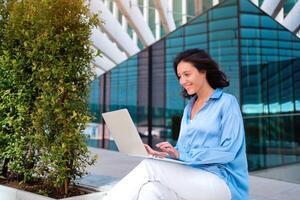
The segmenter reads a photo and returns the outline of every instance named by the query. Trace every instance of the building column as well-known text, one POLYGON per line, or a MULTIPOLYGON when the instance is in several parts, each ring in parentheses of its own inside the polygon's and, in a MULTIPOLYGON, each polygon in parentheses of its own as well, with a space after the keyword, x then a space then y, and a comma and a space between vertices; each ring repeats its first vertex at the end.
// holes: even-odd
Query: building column
POLYGON ((185 24, 187 21, 187 0, 182 0, 182 24, 185 24))
POLYGON ((288 14, 283 21, 283 25, 287 28, 294 33, 297 33, 300 29, 300 0, 298 0, 298 1, 291 10, 288 14))
POLYGON ((127 33, 128 28, 128 24, 125 16, 123 14, 122 16, 122 27, 125 31, 127 33))
POLYGON ((155 11, 155 37, 157 41, 160 37, 161 28, 160 17, 158 12, 156 8, 155 11))
POLYGON ((282 7, 281 9, 277 15, 275 19, 277 20, 275 21, 277 21, 282 24, 282 23, 284 19, 284 10, 282 7))
POLYGON ((259 0, 251 0, 251 2, 258 6, 259 6, 259 0))
POLYGON ((218 4, 219 4, 219 0, 213 0, 212 5, 214 6, 218 4))
MULTIPOLYGON (((118 17, 119 12, 117 6, 115 2, 113 2, 113 16, 118 20, 119 20, 118 17)), ((120 21, 120 23, 121 23, 121 22, 120 21)))
POLYGON ((148 24, 149 22, 149 0, 143 0, 143 15, 144 19, 148 24))
POLYGON ((195 15, 198 16, 203 12, 203 0, 196 0, 194 1, 195 11, 195 15))

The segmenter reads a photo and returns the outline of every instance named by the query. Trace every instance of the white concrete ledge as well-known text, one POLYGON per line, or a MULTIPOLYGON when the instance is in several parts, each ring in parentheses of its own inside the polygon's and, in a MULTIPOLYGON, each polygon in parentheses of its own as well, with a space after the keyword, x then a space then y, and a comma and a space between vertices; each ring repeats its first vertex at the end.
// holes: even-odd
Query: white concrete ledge
MULTIPOLYGON (((52 198, 40 195, 25 191, 9 187, 1 185, 0 186, 0 200, 58 200, 53 198, 52 198)), ((89 194, 72 197, 60 199, 61 200, 100 200, 104 197, 106 193, 102 192, 94 192, 96 193, 91 193, 89 194)))

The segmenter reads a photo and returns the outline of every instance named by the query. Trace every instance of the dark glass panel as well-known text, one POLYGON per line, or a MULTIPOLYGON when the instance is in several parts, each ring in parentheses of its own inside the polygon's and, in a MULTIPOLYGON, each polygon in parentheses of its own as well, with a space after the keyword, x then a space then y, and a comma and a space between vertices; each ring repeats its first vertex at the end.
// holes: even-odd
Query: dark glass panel
POLYGON ((237 19, 235 18, 231 18, 227 19, 224 19, 211 21, 209 24, 209 31, 216 31, 228 29, 232 29, 235 30, 237 26, 237 19))
POLYGON ((110 83, 111 77, 111 71, 110 71, 106 73, 105 76, 105 87, 106 85, 105 91, 105 95, 104 99, 105 99, 104 105, 105 111, 109 111, 111 103, 110 96, 112 95, 110 95, 112 90, 111 89, 111 81, 110 83))
POLYGON ((299 155, 300 152, 298 147, 299 145, 296 140, 296 134, 300 135, 299 134, 299 130, 297 133, 297 129, 295 129, 296 118, 299 118, 299 116, 288 116, 283 118, 283 123, 281 124, 283 132, 282 131, 281 144, 282 142, 281 148, 281 152, 283 157, 282 160, 283 164, 295 163, 298 159, 300 154, 299 155))
POLYGON ((298 40, 294 41, 292 44, 292 47, 294 51, 293 50, 294 56, 295 56, 299 57, 300 55, 300 42, 298 41, 299 42, 295 42, 298 40))
POLYGON ((172 116, 180 116, 184 107, 184 101, 182 97, 180 95, 181 90, 182 90, 180 85, 179 84, 173 68, 173 60, 178 53, 184 50, 184 45, 179 46, 174 43, 173 43, 169 41, 176 40, 177 40, 184 44, 184 35, 183 35, 185 27, 181 27, 181 28, 177 30, 170 34, 170 38, 169 35, 165 40, 166 48, 165 53, 166 51, 165 57, 166 61, 165 66, 166 80, 165 93, 166 91, 165 102, 165 124, 167 128, 171 128, 172 123, 171 118, 172 120, 172 116))
MULTIPOLYGON (((159 41, 161 42, 155 44, 150 48, 148 50, 148 56, 151 55, 151 60, 148 60, 148 68, 151 72, 148 75, 148 84, 148 88, 150 86, 148 95, 147 116, 147 126, 141 125, 138 128, 140 133, 147 135, 149 131, 148 127, 151 123, 151 136, 152 146, 161 141, 160 137, 164 137, 165 117, 164 111, 165 112, 164 104, 165 100, 165 69, 164 40, 159 41), (152 107, 149 107, 151 103, 152 107)), ((146 137, 141 139, 145 142, 150 142, 148 141, 146 137)))
POLYGON ((233 30, 226 30, 211 32, 209 34, 209 39, 210 41, 223 40, 228 40, 237 39, 237 31, 232 29, 233 30))
POLYGON ((293 77, 294 83, 293 81, 294 86, 293 90, 295 101, 295 110, 296 112, 300 112, 300 58, 296 60, 294 60, 292 61, 293 73, 293 77))
POLYGON ((278 36, 278 39, 282 41, 291 41, 292 39, 291 33, 285 30, 281 31, 279 31, 277 32, 278 36))
POLYGON ((185 45, 195 45, 199 44, 200 45, 204 43, 206 43, 207 37, 206 35, 194 35, 190 36, 186 36, 184 42, 185 40, 185 45))
POLYGON ((270 16, 266 15, 267 16, 261 16, 260 18, 261 20, 260 25, 262 28, 275 29, 281 29, 281 27, 279 26, 277 21, 273 20, 270 16))
POLYGON ((268 66, 268 91, 269 109, 270 113, 277 113, 281 112, 280 107, 280 93, 279 74, 278 63, 273 63, 269 65, 268 66))
POLYGON ((138 78, 137 71, 137 56, 134 56, 129 59, 127 69, 127 89, 126 87, 127 93, 127 102, 126 106, 130 113, 132 118, 135 123, 137 122, 137 102, 138 86, 137 82, 138 78))
POLYGON ((148 69, 149 57, 148 50, 146 49, 139 53, 137 58, 138 60, 138 99, 137 120, 138 130, 143 133, 144 132, 149 129, 148 128, 148 110, 149 100, 148 102, 149 94, 148 92, 149 88, 149 67, 148 69))
POLYGON ((189 26, 186 26, 185 29, 185 34, 187 35, 191 35, 205 33, 207 30, 207 24, 204 22, 200 23, 200 22, 198 23, 194 23, 189 26))
POLYGON ((249 13, 260 14, 261 12, 259 8, 257 8, 255 4, 254 5, 251 1, 245 0, 247 1, 243 0, 239 0, 240 6, 240 11, 242 12, 249 13))
POLYGON ((204 13, 202 13, 201 16, 195 18, 188 22, 186 28, 188 28, 190 26, 194 27, 191 25, 196 24, 206 23, 207 19, 207 12, 204 13))
POLYGON ((299 116, 294 113, 300 110, 299 104, 300 82, 299 61, 300 54, 292 47, 300 45, 300 40, 270 17, 258 10, 253 12, 257 8, 247 1, 240 1, 242 7, 241 11, 240 20, 241 30, 240 28, 241 38, 240 43, 241 47, 242 93, 242 110, 244 115, 247 138, 249 169, 253 170, 297 162, 299 162, 299 116), (259 14, 255 17, 251 17, 252 13, 259 14))
MULTIPOLYGON (((261 38, 266 39, 272 40, 277 40, 278 38, 278 34, 276 30, 266 29, 261 29, 261 38)), ((272 41, 274 42, 276 41, 272 41)))
POLYGON ((246 118, 244 121, 246 136, 247 145, 247 149, 248 167, 250 171, 256 170, 258 169, 265 168, 265 157, 266 147, 265 140, 266 142, 265 133, 265 129, 266 119, 258 118, 246 118))
POLYGON ((295 153, 293 154, 297 156, 296 160, 298 161, 296 162, 300 162, 300 148, 299 150, 300 142, 300 116, 299 115, 295 116, 294 117, 294 123, 290 125, 293 127, 294 133, 287 133, 291 135, 291 138, 294 138, 293 141, 296 150, 294 151, 295 153))
POLYGON ((227 6, 221 7, 221 6, 219 7, 214 8, 216 9, 209 10, 208 14, 209 18, 209 20, 215 20, 227 18, 232 17, 236 17, 237 13, 237 6, 227 6))
POLYGON ((279 125, 283 123, 283 121, 281 117, 269 117, 268 120, 268 124, 267 126, 268 132, 266 132, 266 168, 275 166, 280 165, 283 163, 281 151, 281 138, 283 130, 282 131, 282 126, 279 125))
POLYGON ((164 51, 165 49, 164 44, 164 40, 162 40, 157 43, 153 45, 152 50, 152 118, 153 128, 156 132, 159 137, 160 135, 160 130, 162 130, 165 125, 165 98, 166 94, 165 89, 165 55, 164 51))
POLYGON ((115 69, 111 70, 110 89, 111 89, 110 92, 110 109, 108 110, 114 110, 118 109, 118 91, 119 93, 118 85, 118 78, 119 72, 118 74, 119 68, 113 68, 115 69))
POLYGON ((126 105, 127 89, 127 62, 129 61, 127 61, 122 64, 121 65, 119 68, 118 86, 118 98, 117 103, 118 101, 118 107, 121 108, 125 106, 126 105))
POLYGON ((281 108, 281 112, 293 112, 294 110, 293 91, 293 87, 292 70, 292 66, 290 62, 283 62, 279 64, 280 76, 280 80, 279 80, 281 84, 280 83, 281 108))
POLYGON ((259 29, 251 28, 241 28, 240 30, 241 38, 253 38, 255 39, 260 38, 260 31, 259 29))
POLYGON ((89 108, 92 115, 95 116, 95 119, 93 119, 93 122, 99 122, 100 118, 100 115, 99 117, 101 107, 100 103, 100 99, 101 93, 100 94, 101 85, 104 85, 100 83, 103 78, 102 77, 98 77, 98 78, 91 82, 90 87, 92 92, 89 93, 89 98, 88 100, 89 104, 89 108))
POLYGON ((240 17, 240 25, 244 27, 253 27, 255 28, 260 26, 260 16, 254 14, 250 14, 246 13, 248 14, 241 14, 240 17))
POLYGON ((225 88, 224 91, 232 94, 239 100, 240 97, 239 92, 240 83, 239 77, 238 48, 238 31, 237 29, 238 25, 238 21, 236 17, 237 12, 237 8, 234 4, 229 6, 224 4, 224 7, 216 7, 209 15, 209 25, 208 23, 209 31, 208 35, 209 43, 209 47, 208 51, 213 58, 219 65, 221 69, 226 73, 230 81, 230 87, 225 88), (218 14, 224 16, 220 19, 218 14), (226 14, 222 12, 231 12, 226 14))

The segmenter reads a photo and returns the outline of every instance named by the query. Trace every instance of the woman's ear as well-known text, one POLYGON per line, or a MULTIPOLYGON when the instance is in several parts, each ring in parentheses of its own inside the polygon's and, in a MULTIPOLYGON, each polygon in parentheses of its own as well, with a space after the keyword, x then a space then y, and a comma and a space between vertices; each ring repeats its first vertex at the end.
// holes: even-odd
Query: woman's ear
POLYGON ((201 72, 199 73, 206 74, 206 70, 202 69, 198 71, 201 72))

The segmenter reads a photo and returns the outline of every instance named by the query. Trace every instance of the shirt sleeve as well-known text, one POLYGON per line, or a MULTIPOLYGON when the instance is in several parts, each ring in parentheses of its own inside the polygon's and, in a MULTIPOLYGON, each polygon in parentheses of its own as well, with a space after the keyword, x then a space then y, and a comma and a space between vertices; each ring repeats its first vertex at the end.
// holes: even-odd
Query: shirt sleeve
POLYGON ((235 159, 238 152, 244 144, 244 129, 242 117, 240 109, 236 99, 232 96, 228 102, 230 103, 225 104, 221 112, 221 125, 220 132, 221 136, 220 141, 218 146, 214 147, 200 147, 188 150, 190 152, 179 151, 179 159, 189 164, 195 165, 206 164, 223 164, 228 163, 235 159))

